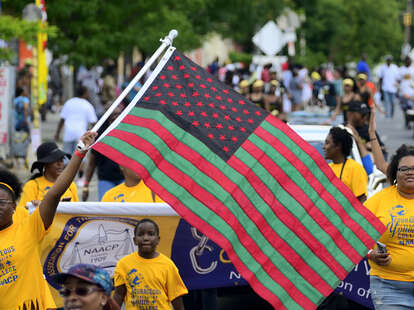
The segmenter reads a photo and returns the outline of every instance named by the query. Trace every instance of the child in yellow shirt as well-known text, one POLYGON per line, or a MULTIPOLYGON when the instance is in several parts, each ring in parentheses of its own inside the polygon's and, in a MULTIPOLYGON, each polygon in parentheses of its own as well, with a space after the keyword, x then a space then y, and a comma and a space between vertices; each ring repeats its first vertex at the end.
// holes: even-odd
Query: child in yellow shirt
POLYGON ((184 284, 174 263, 166 256, 156 251, 160 239, 158 225, 150 219, 142 219, 137 224, 134 231, 134 242, 138 247, 138 251, 130 254, 124 257, 117 263, 114 274, 115 290, 114 298, 120 306, 124 301, 126 310, 135 309, 171 310, 170 302, 176 310, 184 310, 184 304, 181 296, 187 294, 188 291, 184 284))

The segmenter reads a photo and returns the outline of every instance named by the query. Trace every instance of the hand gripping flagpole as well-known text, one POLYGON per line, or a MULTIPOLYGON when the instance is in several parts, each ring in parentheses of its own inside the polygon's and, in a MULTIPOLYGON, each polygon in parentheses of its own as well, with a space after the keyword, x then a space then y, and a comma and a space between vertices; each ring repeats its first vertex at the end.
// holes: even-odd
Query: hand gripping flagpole
MULTIPOLYGON (((109 117, 116 108, 122 101, 136 84, 148 70, 151 66, 157 59, 164 50, 167 47, 172 45, 173 41, 178 34, 178 30, 172 29, 169 33, 164 39, 159 40, 163 43, 159 47, 145 64, 143 67, 130 82, 128 85, 112 104, 91 130, 93 132, 97 132, 97 131, 109 117)), ((77 145, 77 150, 83 150, 85 146, 83 142, 79 141, 77 145)))

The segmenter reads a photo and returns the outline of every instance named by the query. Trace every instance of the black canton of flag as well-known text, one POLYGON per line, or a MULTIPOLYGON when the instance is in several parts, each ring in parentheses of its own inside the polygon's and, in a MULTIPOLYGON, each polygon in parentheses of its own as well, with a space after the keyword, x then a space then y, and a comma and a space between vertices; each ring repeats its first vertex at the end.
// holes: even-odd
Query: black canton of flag
POLYGON ((202 68, 177 51, 175 51, 138 103, 139 107, 152 109, 160 111, 173 122, 205 143, 210 149, 224 160, 228 160, 232 155, 258 126, 269 113, 255 105, 226 85, 220 82, 202 68))

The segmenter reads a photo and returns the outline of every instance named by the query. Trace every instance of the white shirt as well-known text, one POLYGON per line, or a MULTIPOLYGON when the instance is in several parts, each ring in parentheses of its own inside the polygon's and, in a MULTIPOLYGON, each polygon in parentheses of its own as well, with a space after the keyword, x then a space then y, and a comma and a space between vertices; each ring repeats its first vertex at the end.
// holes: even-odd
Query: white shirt
POLYGON ((90 123, 94 123, 98 120, 94 108, 86 99, 75 97, 65 102, 65 103, 60 114, 61 118, 65 120, 65 127, 63 141, 66 142, 74 141, 78 141, 80 138, 86 131, 90 123))
POLYGON ((399 76, 399 71, 398 67, 394 64, 390 64, 390 67, 386 64, 384 64, 381 68, 379 75, 379 78, 382 78, 382 90, 387 92, 396 93, 397 91, 397 83, 399 76))
POLYGON ((400 90, 401 95, 407 95, 411 96, 413 95, 414 87, 413 89, 414 83, 414 67, 410 66, 411 67, 401 66, 399 69, 400 90))

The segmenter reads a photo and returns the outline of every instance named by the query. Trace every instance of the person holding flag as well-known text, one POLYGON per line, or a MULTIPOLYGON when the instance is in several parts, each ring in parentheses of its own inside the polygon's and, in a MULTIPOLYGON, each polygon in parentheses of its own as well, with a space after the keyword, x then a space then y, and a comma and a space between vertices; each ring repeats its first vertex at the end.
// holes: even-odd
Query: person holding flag
POLYGON ((0 275, 0 309, 44 309, 55 308, 55 306, 42 271, 40 256, 39 245, 45 235, 52 224, 60 198, 69 187, 76 174, 82 159, 86 154, 89 146, 94 142, 96 133, 88 132, 83 135, 81 139, 85 147, 81 150, 77 150, 65 169, 59 176, 50 190, 46 193, 39 206, 33 213, 22 220, 14 220, 13 216, 21 191, 21 185, 15 175, 5 170, 0 171, 0 262, 2 271, 0 275))
MULTIPOLYGON (((365 255, 385 229, 382 223, 357 200, 352 193, 335 175, 320 154, 282 122, 217 80, 174 48, 169 47, 151 75, 130 104, 92 148, 137 173, 148 187, 176 210, 178 214, 223 248, 234 265, 256 292, 276 309, 314 309, 365 255)), ((158 58, 158 50, 151 59, 158 58)), ((145 66, 151 67, 151 60, 145 66)))

